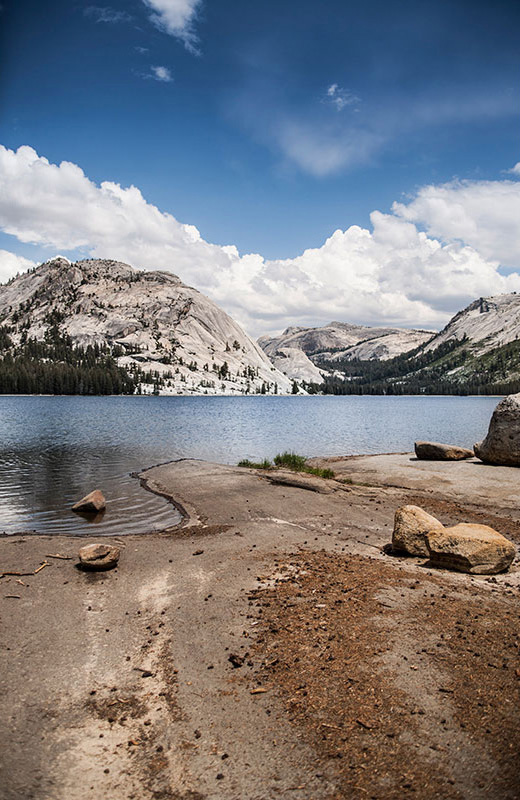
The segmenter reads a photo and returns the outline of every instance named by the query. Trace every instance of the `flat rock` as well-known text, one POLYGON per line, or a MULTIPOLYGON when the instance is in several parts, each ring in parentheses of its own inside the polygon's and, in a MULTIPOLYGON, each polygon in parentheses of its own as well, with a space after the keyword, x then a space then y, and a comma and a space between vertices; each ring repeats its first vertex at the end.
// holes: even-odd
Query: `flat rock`
POLYGON ((427 460, 461 460, 474 457, 474 451, 454 445, 446 444, 436 442, 416 441, 414 445, 416 455, 418 459, 427 460))
POLYGON ((116 566, 120 556, 120 552, 119 548, 114 546, 100 543, 94 543, 82 547, 79 551, 79 558, 82 566, 87 569, 94 570, 107 570, 116 566))
POLYGON ((492 528, 484 525, 467 523, 460 524, 441 530, 432 531, 427 534, 426 541, 432 566, 442 567, 472 574, 493 574, 506 571, 514 559, 516 552, 514 544, 492 528))
POLYGON ((303 489, 325 494, 331 494, 336 488, 330 485, 330 481, 325 479, 303 473, 297 473, 289 471, 276 470, 265 474, 266 479, 271 483, 303 489))
POLYGON ((106 508, 106 502, 104 496, 100 490, 94 490, 80 500, 72 506, 72 511, 79 513, 98 513, 106 508))
POLYGON ((491 464, 509 466, 520 466, 520 393, 507 396, 497 405, 492 416, 486 438, 474 446, 476 456, 486 463, 491 464))
POLYGON ((427 534, 431 531, 444 530, 442 523, 419 507, 414 505, 407 505, 399 508, 395 513, 392 541, 392 550, 404 552, 410 555, 429 557, 429 552, 426 541, 427 534))

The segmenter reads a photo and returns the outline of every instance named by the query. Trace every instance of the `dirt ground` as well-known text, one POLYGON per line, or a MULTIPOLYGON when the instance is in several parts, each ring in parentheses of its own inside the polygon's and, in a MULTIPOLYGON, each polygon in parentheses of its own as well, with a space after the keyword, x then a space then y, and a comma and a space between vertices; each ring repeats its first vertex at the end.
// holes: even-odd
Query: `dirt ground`
MULTIPOLYGON (((148 488, 170 496, 184 516, 183 526, 173 533, 122 537, 119 568, 105 573, 83 573, 76 568, 79 541, 73 537, 16 536, 0 539, 0 699, 0 797, 4 800, 102 800, 160 800, 310 798, 519 798, 520 692, 519 564, 515 562, 510 572, 489 578, 430 569, 424 559, 398 558, 387 553, 395 509, 407 501, 419 504, 446 523, 475 520, 489 524, 520 544, 520 509, 508 500, 517 490, 517 470, 489 467, 491 482, 503 477, 497 501, 478 494, 462 472, 444 493, 434 470, 407 487, 376 473, 358 483, 328 482, 326 489, 276 485, 253 471, 195 461, 177 461, 142 474, 148 488)), ((337 472, 353 481, 347 466, 337 472)))

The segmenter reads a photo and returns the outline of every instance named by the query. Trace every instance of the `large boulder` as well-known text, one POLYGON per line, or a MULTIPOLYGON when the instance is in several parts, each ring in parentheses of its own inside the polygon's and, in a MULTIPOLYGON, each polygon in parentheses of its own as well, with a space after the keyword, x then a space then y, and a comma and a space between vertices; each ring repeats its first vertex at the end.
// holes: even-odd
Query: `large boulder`
POLYGON ((452 445, 435 442, 417 441, 414 446, 417 458, 423 460, 461 460, 471 458, 475 455, 473 451, 456 445, 452 445))
POLYGON ((454 526, 430 532, 426 536, 426 541, 432 566, 442 567, 472 574, 494 574, 507 570, 515 556, 516 548, 510 541, 493 529, 485 525, 466 523, 461 523, 454 526))
POLYGON ((72 506, 72 510, 78 513, 97 513, 103 511, 106 507, 105 497, 100 490, 94 490, 87 495, 72 506))
POLYGON ((85 569, 92 570, 107 570, 116 566, 120 556, 120 549, 114 546, 100 543, 95 543, 81 547, 79 551, 79 558, 81 566, 85 569))
POLYGON ((482 442, 475 444, 474 448, 476 456, 486 463, 499 465, 520 466, 520 393, 507 396, 498 404, 493 413, 486 438, 482 442))
POLYGON ((428 557, 429 551, 426 542, 426 536, 431 531, 443 530, 442 523, 419 507, 414 505, 405 505, 395 511, 394 527, 392 539, 392 550, 404 552, 410 555, 428 557))

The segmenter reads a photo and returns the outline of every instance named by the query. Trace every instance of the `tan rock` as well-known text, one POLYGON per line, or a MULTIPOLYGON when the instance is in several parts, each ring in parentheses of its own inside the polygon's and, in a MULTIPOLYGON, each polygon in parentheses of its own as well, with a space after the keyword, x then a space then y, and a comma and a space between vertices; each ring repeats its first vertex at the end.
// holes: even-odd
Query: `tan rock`
POLYGON ((280 470, 275 470, 272 472, 266 473, 265 477, 270 483, 308 490, 324 494, 329 494, 335 491, 335 486, 329 480, 306 474, 280 470))
POLYGON ((510 466, 520 466, 520 393, 506 396, 495 408, 486 438, 481 442, 474 445, 475 455, 485 463, 510 466))
POLYGON ((443 530, 443 525, 434 517, 416 505, 407 505, 399 508, 395 513, 394 526, 392 541, 393 550, 406 552, 411 555, 428 557, 429 553, 426 542, 426 536, 430 531, 443 530))
POLYGON ((100 490, 94 490, 72 506, 72 510, 79 513, 98 513, 106 508, 106 502, 104 496, 100 490))
POLYGON ((417 458, 423 460, 461 460, 473 457, 474 453, 472 450, 457 446, 435 442, 417 441, 414 446, 417 458))
POLYGON ((516 555, 516 549, 512 542, 490 527, 477 524, 461 523, 455 526, 436 531, 432 531, 427 534, 426 541, 432 566, 436 566, 474 574, 494 574, 507 570, 516 555))
POLYGON ((80 548, 79 553, 79 558, 83 568, 93 570, 107 570, 116 566, 120 556, 120 550, 116 546, 99 543, 93 543, 80 548))

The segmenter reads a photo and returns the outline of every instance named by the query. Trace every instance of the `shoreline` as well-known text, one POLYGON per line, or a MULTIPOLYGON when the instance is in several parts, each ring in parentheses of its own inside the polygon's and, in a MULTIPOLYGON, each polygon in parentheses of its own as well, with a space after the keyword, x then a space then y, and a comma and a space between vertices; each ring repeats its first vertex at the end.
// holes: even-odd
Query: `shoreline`
POLYGON ((315 492, 290 484, 276 485, 254 470, 188 459, 158 465, 138 474, 144 489, 165 495, 184 511, 183 523, 169 532, 128 535, 116 540, 122 554, 117 570, 90 574, 76 570, 77 536, 13 535, 0 539, 2 569, 33 574, 1 578, 0 606, 5 630, 1 652, 0 687, 4 697, 0 743, 5 761, 4 800, 83 800, 86 795, 114 800, 166 798, 242 799, 290 795, 298 800, 348 798, 367 792, 383 800, 415 796, 412 785, 421 785, 424 800, 440 796, 500 800, 517 797, 520 718, 514 651, 505 650, 519 613, 520 569, 517 558, 510 572, 489 578, 429 569, 424 559, 390 557, 383 548, 390 540, 395 508, 407 502, 419 504, 444 522, 485 521, 520 544, 520 509, 517 502, 518 469, 464 462, 415 462, 411 453, 330 460, 339 478, 352 478, 353 484, 318 480, 315 492), (467 618, 472 624, 463 634, 478 655, 469 656, 456 632, 467 618), (493 699, 483 710, 472 702, 479 692, 493 699), (411 771, 411 789, 403 786, 402 771, 411 771), (484 712, 489 736, 478 730, 484 712), (453 641, 441 640, 439 631, 450 632, 453 641), (499 747, 506 730, 510 748, 499 747), (308 686, 305 698, 298 689, 303 681, 308 686), (471 682, 472 698, 463 694, 471 682), (238 669, 228 660, 235 653, 238 669))
POLYGON ((428 394, 424 393, 392 395, 384 394, 351 394, 347 395, 323 394, 318 393, 314 394, 270 393, 252 393, 248 394, 236 393, 220 393, 210 394, 191 392, 183 394, 175 394, 165 393, 156 395, 150 394, 118 394, 96 395, 80 395, 28 394, 6 394, 0 393, 0 398, 5 397, 13 398, 20 397, 45 397, 104 398, 148 398, 167 397, 171 398, 180 397, 200 397, 211 398, 222 397, 245 398, 272 398, 276 397, 285 398, 342 397, 359 397, 368 398, 375 397, 396 398, 414 398, 419 397, 430 398, 434 397, 491 398, 503 398, 505 395, 485 394, 474 395, 470 394, 428 394))

